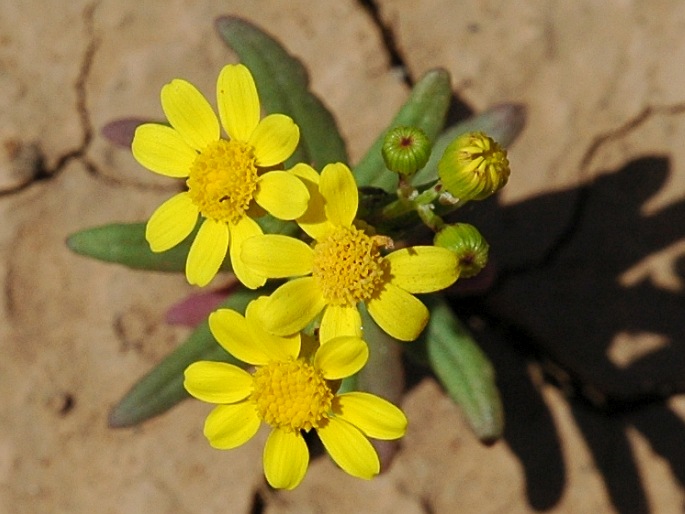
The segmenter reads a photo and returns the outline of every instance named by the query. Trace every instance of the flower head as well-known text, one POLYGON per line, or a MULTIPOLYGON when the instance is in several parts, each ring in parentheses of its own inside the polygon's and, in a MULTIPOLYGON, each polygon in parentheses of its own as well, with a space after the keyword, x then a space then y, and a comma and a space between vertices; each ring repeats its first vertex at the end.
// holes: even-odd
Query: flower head
POLYGON ((259 313, 264 307, 265 297, 250 303, 244 317, 232 310, 220 309, 211 315, 209 321, 212 332, 222 346, 239 359, 255 367, 253 374, 228 363, 205 361, 195 362, 186 369, 184 386, 193 397, 217 405, 206 419, 204 432, 212 447, 231 450, 252 438, 263 422, 272 428, 263 453, 264 472, 269 483, 275 488, 292 489, 302 481, 308 467, 309 453, 302 434, 314 429, 333 460, 346 472, 357 477, 369 479, 376 475, 380 468, 378 456, 367 437, 388 440, 401 438, 406 430, 407 420, 401 410, 385 400, 371 394, 359 392, 336 393, 340 380, 357 372, 366 362, 369 353, 365 342, 355 337, 337 338, 318 348, 314 345, 301 345, 300 335, 282 338, 267 333, 259 323, 259 313))
POLYGON ((482 132, 469 132, 458 137, 448 145, 438 164, 438 173, 444 187, 452 196, 460 201, 481 200, 490 196, 506 185, 510 174, 510 170, 506 152, 499 144, 482 132))
POLYGON ((400 126, 391 130, 386 134, 381 151, 386 167, 390 170, 402 175, 412 175, 425 166, 430 157, 431 145, 430 141, 424 131, 417 127, 400 126))
POLYGON ((355 220, 358 204, 358 191, 353 175, 344 163, 328 164, 319 176, 312 168, 303 164, 297 165, 292 171, 300 176, 309 188, 311 200, 307 212, 297 220, 301 228, 315 240, 313 246, 296 239, 280 235, 263 235, 252 238, 244 244, 242 258, 252 269, 268 278, 298 277, 279 287, 268 299, 269 318, 264 320, 266 329, 276 334, 290 334, 302 329, 323 311, 319 334, 322 344, 339 335, 361 335, 361 318, 357 306, 361 301, 366 305, 371 316, 382 329, 399 340, 408 341, 416 339, 427 323, 429 316, 428 309, 412 294, 433 292, 449 286, 457 279, 459 272, 455 255, 449 250, 432 246, 419 246, 400 249, 385 255, 384 250, 393 247, 391 238, 374 234, 371 228, 355 220))
POLYGON ((299 129, 290 117, 279 114, 269 115, 260 121, 260 105, 254 80, 244 65, 227 65, 221 70, 217 84, 218 118, 207 101, 192 84, 177 78, 162 88, 161 103, 170 126, 148 123, 137 128, 132 145, 133 156, 144 166, 154 172, 170 177, 185 178, 188 190, 175 195, 158 207, 147 223, 146 237, 153 251, 162 252, 174 247, 190 235, 197 223, 198 215, 203 219, 190 250, 186 264, 186 275, 189 283, 204 286, 214 278, 228 252, 236 276, 249 288, 263 286, 264 279, 246 268, 240 258, 240 250, 245 239, 263 232, 251 216, 259 212, 258 206, 280 219, 295 219, 305 211, 309 197, 307 190, 300 180, 288 172, 268 170, 281 164, 294 152, 299 140, 299 129), (228 135, 228 139, 220 138, 221 125, 228 135))
POLYGON ((434 237, 434 245, 447 248, 454 252, 457 257, 458 265, 460 269, 460 277, 467 278, 477 275, 487 265, 489 250, 489 246, 486 240, 474 226, 466 223, 456 223, 456 224, 444 226, 434 237))

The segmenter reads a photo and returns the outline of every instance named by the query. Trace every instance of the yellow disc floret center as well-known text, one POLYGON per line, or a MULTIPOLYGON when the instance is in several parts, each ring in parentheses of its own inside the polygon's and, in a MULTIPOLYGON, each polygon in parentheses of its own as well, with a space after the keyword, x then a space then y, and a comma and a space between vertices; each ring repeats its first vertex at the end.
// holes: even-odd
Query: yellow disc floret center
POLYGON ((274 361, 257 369, 254 375, 254 389, 250 399, 255 403, 258 414, 264 421, 273 427, 290 431, 308 430, 319 427, 328 417, 334 395, 320 371, 302 360, 274 361))
POLYGON ((196 158, 190 170, 187 182, 190 196, 200 212, 204 217, 216 220, 235 223, 241 219, 248 208, 257 188, 258 172, 252 146, 244 142, 219 140, 209 144, 196 158))
POLYGON ((316 244, 314 251, 313 276, 317 281, 328 304, 342 306, 354 306, 359 302, 371 299, 385 281, 385 264, 379 248, 388 244, 388 239, 376 236, 372 237, 353 226, 351 227, 338 227, 327 237, 316 244))

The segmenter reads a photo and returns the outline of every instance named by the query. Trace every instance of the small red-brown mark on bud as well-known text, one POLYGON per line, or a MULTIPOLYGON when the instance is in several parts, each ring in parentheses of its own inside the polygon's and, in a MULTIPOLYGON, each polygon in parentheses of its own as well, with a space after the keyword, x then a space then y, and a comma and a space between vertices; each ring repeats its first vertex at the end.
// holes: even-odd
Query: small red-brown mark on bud
POLYGON ((405 147, 411 147, 414 143, 414 139, 411 137, 403 137, 400 142, 400 146, 405 147))

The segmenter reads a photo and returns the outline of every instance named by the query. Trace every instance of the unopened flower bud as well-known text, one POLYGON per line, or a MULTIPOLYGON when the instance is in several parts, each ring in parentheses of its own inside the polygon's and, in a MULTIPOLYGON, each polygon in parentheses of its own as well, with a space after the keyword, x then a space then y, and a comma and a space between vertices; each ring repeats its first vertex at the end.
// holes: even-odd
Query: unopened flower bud
POLYGON ((434 245, 449 249, 456 254, 460 271, 460 278, 468 278, 476 275, 486 266, 488 258, 489 245, 477 229, 472 225, 465 223, 456 223, 458 224, 448 225, 441 229, 434 237, 434 245))
POLYGON ((416 127, 411 127, 403 126, 394 128, 386 134, 382 148, 382 154, 387 168, 392 171, 405 176, 411 176, 426 165, 430 156, 431 144, 426 134, 420 129, 416 127))
POLYGON ((482 132, 470 132, 459 136, 449 144, 438 164, 438 173, 445 190, 460 201, 481 200, 490 196, 503 187, 507 182, 510 174, 510 170, 506 152, 499 144, 482 132))

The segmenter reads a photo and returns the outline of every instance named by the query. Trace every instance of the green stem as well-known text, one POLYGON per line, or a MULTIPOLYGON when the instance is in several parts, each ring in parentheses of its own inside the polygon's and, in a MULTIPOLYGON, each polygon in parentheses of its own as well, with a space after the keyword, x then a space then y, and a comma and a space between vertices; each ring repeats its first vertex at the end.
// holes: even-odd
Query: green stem
POLYGON ((383 207, 377 219, 380 223, 389 222, 406 215, 408 213, 415 211, 424 224, 433 230, 439 229, 443 225, 442 221, 433 211, 433 202, 439 197, 440 193, 437 184, 419 194, 414 188, 404 187, 401 184, 397 191, 398 199, 392 202, 383 207))
POLYGON ((398 199, 387 205, 382 209, 378 218, 380 222, 389 221, 398 218, 416 209, 414 201, 399 197, 398 199))
POLYGON ((441 217, 436 214, 432 204, 427 204, 423 205, 419 205, 416 210, 423 223, 434 232, 438 232, 445 224, 441 217))

